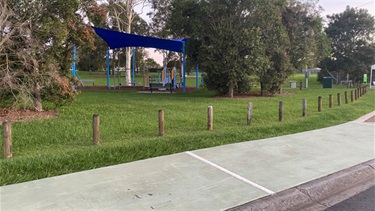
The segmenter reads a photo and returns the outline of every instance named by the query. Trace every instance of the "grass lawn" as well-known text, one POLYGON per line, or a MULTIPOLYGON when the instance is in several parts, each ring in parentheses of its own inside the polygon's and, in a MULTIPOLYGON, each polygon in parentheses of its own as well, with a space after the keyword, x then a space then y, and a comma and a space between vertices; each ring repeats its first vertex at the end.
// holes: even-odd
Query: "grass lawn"
MULTIPOLYGON (((191 150, 294 133, 340 124, 357 118, 374 110, 375 90, 370 91, 353 103, 346 104, 343 98, 341 106, 337 106, 336 98, 333 108, 328 109, 328 95, 332 93, 335 99, 339 91, 343 97, 345 91, 349 91, 343 86, 335 86, 331 89, 322 89, 322 85, 316 83, 316 76, 312 76, 308 89, 289 89, 289 82, 284 85, 284 90, 287 94, 261 98, 257 97, 228 99, 214 97, 214 93, 201 89, 191 93, 158 94, 138 93, 134 91, 83 91, 72 105, 59 108, 60 115, 53 119, 40 120, 13 123, 13 159, 0 159, 1 168, 0 185, 6 185, 90 169, 191 150), (101 146, 92 146, 92 114, 100 114, 100 120, 101 146), (165 137, 158 137, 158 109, 165 109, 165 137), (214 131, 207 131, 207 106, 214 106, 214 131), (250 127, 246 125, 247 105, 250 100, 253 104, 253 121, 250 127), (280 100, 284 102, 284 122, 278 122, 278 104, 280 100), (301 116, 302 98, 307 98, 308 109, 306 119, 301 116), (317 102, 318 96, 323 96, 323 112, 317 112, 317 102)), ((303 79, 303 75, 296 75, 289 79, 298 81, 303 79)))

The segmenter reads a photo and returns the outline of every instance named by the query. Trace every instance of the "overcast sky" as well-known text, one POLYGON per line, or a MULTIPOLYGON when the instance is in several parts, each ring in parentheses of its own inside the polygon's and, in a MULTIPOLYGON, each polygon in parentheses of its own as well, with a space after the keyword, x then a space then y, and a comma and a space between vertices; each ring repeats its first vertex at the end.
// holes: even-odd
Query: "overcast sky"
POLYGON ((333 14, 334 13, 340 13, 344 11, 348 5, 352 7, 355 7, 363 9, 367 9, 371 15, 372 14, 374 17, 375 4, 375 0, 319 0, 319 5, 323 7, 324 11, 322 15, 324 16, 333 14))
MULTIPOLYGON (((348 5, 351 7, 355 7, 363 9, 367 9, 371 15, 375 16, 375 0, 319 0, 319 4, 324 10, 321 15, 324 17, 327 15, 330 15, 340 13, 344 11, 348 5)), ((149 52, 149 56, 153 58, 154 60, 160 64, 162 64, 162 56, 154 53, 153 54, 154 50, 150 49, 149 52)), ((145 8, 141 17, 148 21, 149 21, 149 19, 146 15, 149 9, 145 8)), ((136 9, 136 13, 141 11, 136 9)))

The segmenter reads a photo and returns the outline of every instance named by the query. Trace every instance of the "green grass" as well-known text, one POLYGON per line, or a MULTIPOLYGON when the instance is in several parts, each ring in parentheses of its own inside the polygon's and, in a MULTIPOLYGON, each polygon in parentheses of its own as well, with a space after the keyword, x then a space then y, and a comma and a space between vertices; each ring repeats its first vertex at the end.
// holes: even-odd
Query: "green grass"
MULTIPOLYGON (((290 94, 259 98, 238 98, 234 99, 216 98, 214 93, 201 89, 191 93, 157 94, 138 93, 134 91, 83 91, 72 105, 59 108, 60 115, 53 119, 13 123, 13 159, 0 159, 1 169, 0 184, 5 185, 106 166, 191 150, 294 133, 340 124, 357 118, 374 110, 375 90, 371 91, 354 102, 347 104, 342 100, 343 104, 339 106, 335 103, 333 108, 328 109, 328 94, 335 96, 339 91, 342 95, 347 90, 344 86, 336 86, 332 89, 322 89, 322 85, 315 82, 316 78, 311 78, 309 88, 301 90, 288 88, 290 83, 285 84, 284 91, 290 94), (100 124, 101 146, 92 146, 92 114, 100 114, 100 124), (158 137, 158 109, 165 109, 165 137, 158 137), (207 131, 207 106, 214 106, 214 131, 207 131), (253 104, 253 121, 250 127, 246 125, 247 105, 250 100, 253 104), (284 122, 278 122, 278 103, 281 99, 284 103, 284 122), (303 97, 307 99, 308 108, 306 118, 301 117, 301 106, 303 97), (317 102, 318 96, 323 96, 323 112, 317 112, 317 102)), ((297 74, 290 79, 299 81, 304 77, 297 74)))

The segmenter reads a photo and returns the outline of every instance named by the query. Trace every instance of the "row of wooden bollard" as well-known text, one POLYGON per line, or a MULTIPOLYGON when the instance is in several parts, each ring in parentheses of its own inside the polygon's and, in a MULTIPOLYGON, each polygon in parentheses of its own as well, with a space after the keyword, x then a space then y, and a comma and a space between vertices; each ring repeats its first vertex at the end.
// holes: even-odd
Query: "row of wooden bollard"
MULTIPOLYGON (((366 87, 361 87, 350 91, 350 101, 353 102, 358 99, 362 96, 368 92, 368 86, 364 86, 366 87)), ((318 111, 321 112, 322 110, 322 98, 320 95, 318 98, 318 111)), ((329 108, 332 108, 333 106, 333 96, 331 93, 329 96, 329 108)), ((348 93, 346 90, 344 93, 344 98, 345 104, 348 104, 349 100, 348 97, 348 93)), ((341 104, 341 93, 337 93, 337 105, 340 106, 341 104)))
MULTIPOLYGON (((12 158, 12 131, 10 122, 3 122, 3 158, 12 158)), ((98 114, 93 114, 93 145, 100 145, 100 120, 98 114)), ((356 89, 350 91, 350 98, 351 102, 353 102, 368 92, 368 86, 367 86, 356 89)), ((213 106, 208 106, 207 117, 207 130, 212 131, 214 123, 213 120, 213 106)), ((158 110, 159 128, 159 136, 165 136, 164 127, 164 110, 158 110)), ((249 102, 247 112, 247 125, 251 125, 252 121, 253 106, 252 102, 249 102)), ((303 98, 302 103, 302 116, 306 118, 307 112, 307 100, 303 98)), ((283 102, 279 100, 279 121, 282 122, 283 120, 283 102)), ((318 111, 321 112, 322 110, 322 98, 320 95, 318 98, 318 111)), ((333 104, 333 97, 331 93, 329 96, 329 108, 332 108, 333 104)), ((339 107, 341 104, 341 94, 337 92, 337 103, 339 107)), ((348 104, 349 100, 347 91, 345 91, 344 96, 345 103, 348 104)))

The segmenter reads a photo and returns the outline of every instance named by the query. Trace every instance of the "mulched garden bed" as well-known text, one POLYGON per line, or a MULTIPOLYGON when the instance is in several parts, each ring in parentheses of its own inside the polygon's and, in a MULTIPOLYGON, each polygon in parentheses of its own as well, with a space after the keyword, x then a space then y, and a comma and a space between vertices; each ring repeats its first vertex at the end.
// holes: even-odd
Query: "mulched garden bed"
POLYGON ((29 121, 39 119, 45 119, 52 118, 58 116, 59 112, 53 110, 38 112, 34 110, 30 109, 26 109, 6 108, 0 108, 0 123, 2 123, 6 121, 10 122, 29 121))

